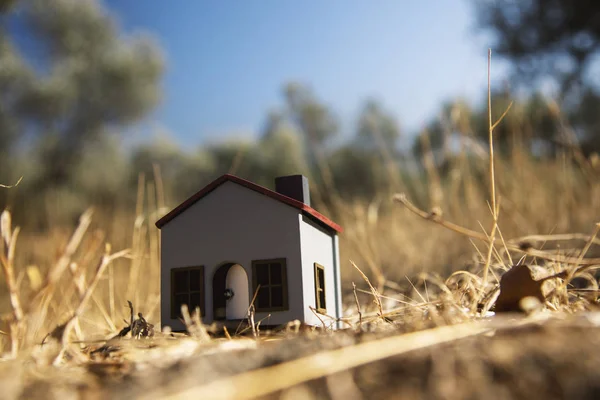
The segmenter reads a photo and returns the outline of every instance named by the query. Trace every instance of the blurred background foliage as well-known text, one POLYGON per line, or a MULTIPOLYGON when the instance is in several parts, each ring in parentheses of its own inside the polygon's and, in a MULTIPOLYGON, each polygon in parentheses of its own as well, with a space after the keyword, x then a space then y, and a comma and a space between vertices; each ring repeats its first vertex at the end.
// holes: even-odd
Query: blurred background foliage
MULTIPOLYGON (((161 81, 166 64, 160 48, 149 36, 121 34, 109 13, 96 1, 43 0, 0 1, 0 21, 18 12, 19 27, 32 38, 40 63, 34 64, 25 59, 3 22, 0 31, 0 182, 8 184, 24 177, 18 188, 0 191, 0 204, 11 208, 17 222, 31 230, 43 231, 54 225, 71 225, 90 204, 107 211, 134 209, 140 173, 148 179, 161 175, 167 204, 172 207, 221 174, 230 172, 272 188, 276 175, 303 173, 311 179, 315 193, 316 205, 335 214, 338 199, 373 201, 389 200, 389 194, 404 190, 420 205, 428 207, 442 200, 432 185, 452 181, 453 165, 475 163, 487 156, 487 102, 482 93, 481 104, 471 104, 459 98, 440 106, 438 117, 429 122, 423 132, 405 132, 380 100, 369 97, 356 117, 351 138, 340 138, 340 124, 335 112, 301 82, 282 82, 280 108, 267 112, 259 139, 218 141, 193 148, 180 148, 165 135, 158 135, 151 141, 130 147, 123 145, 129 128, 153 110, 161 99, 161 81)), ((600 5, 593 1, 545 0, 515 1, 497 0, 473 2, 481 29, 494 37, 493 50, 513 66, 511 87, 524 89, 493 88, 493 116, 497 119, 513 101, 512 109, 496 131, 498 157, 510 159, 517 148, 531 160, 551 159, 576 150, 588 158, 600 150, 600 98, 597 75, 592 73, 597 66, 600 41, 600 5), (541 88, 549 81, 561 88, 559 98, 546 98, 541 88)), ((485 186, 485 173, 475 167, 471 172, 480 186, 485 186)))

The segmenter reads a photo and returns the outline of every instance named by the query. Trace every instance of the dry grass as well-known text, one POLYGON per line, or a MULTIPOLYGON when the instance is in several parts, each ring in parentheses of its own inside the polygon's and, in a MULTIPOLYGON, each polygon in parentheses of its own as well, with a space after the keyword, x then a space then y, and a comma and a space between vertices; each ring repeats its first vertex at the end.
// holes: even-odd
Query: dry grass
MULTIPOLYGON (((518 377, 506 362, 521 359, 514 351, 516 344, 501 335, 509 328, 529 339, 529 326, 547 326, 550 334, 540 334, 536 343, 547 343, 548 357, 585 353, 585 342, 573 344, 572 354, 553 344, 563 333, 556 320, 564 319, 585 341, 598 333, 595 313, 583 324, 572 314, 597 310, 598 282, 594 272, 600 264, 600 224, 600 165, 595 158, 587 159, 574 147, 549 159, 538 160, 523 152, 515 142, 508 158, 494 157, 493 122, 490 105, 489 151, 479 158, 463 148, 442 170, 437 168, 430 150, 425 155, 426 185, 419 186, 400 175, 385 152, 390 188, 368 203, 340 198, 332 183, 316 192, 330 191, 332 208, 323 212, 333 215, 346 230, 341 239, 342 272, 345 288, 345 332, 332 333, 327 327, 332 318, 323 316, 324 329, 318 330, 293 322, 278 332, 264 332, 249 310, 250 339, 225 331, 217 339, 213 329, 202 324, 197 313, 184 312, 188 335, 175 335, 158 330, 153 338, 141 340, 115 338, 128 314, 127 299, 152 323, 158 320, 160 239, 153 223, 167 211, 159 169, 150 182, 140 175, 136 215, 95 216, 91 210, 81 216, 78 226, 71 230, 59 228, 41 235, 18 231, 6 210, 0 219, 0 262, 8 291, 0 307, 3 317, 0 331, 1 377, 7 398, 80 396, 89 397, 196 397, 249 398, 260 396, 279 398, 359 398, 366 393, 392 393, 391 387, 410 397, 461 398, 458 394, 503 398, 510 390, 491 392, 478 387, 498 383, 486 368, 502 364, 522 395, 536 390, 520 389, 518 377), (527 297, 518 303, 525 313, 521 318, 488 317, 501 291, 510 290, 527 297), (431 381, 412 385, 423 377, 409 376, 402 382, 387 379, 394 370, 410 373, 403 364, 416 365, 431 381), (472 391, 455 389, 464 381, 438 352, 444 348, 471 381, 472 391), (514 265, 529 265, 531 273, 503 287, 502 276, 514 265), (487 360, 469 351, 469 343, 484 348, 487 360), (372 377, 365 367, 376 362, 383 375, 372 377), (529 294, 532 287, 542 292, 541 300, 529 294), (377 379, 392 386, 376 388, 377 379), (411 192, 413 199, 393 193, 411 192)), ((585 375, 586 368, 600 364, 595 357, 577 372, 585 375)), ((522 352, 540 353, 533 340, 522 352)))
POLYGON ((97 337, 103 338, 119 330, 120 321, 127 315, 127 300, 131 299, 137 305, 141 304, 146 318, 155 319, 159 308, 159 237, 153 222, 166 211, 152 183, 147 184, 140 178, 138 206, 132 222, 132 228, 123 229, 123 217, 117 214, 111 222, 114 226, 102 231, 93 221, 93 210, 88 210, 82 215, 76 228, 70 234, 64 229, 58 229, 45 235, 29 235, 17 247, 32 248, 20 258, 16 251, 19 228, 11 228, 10 213, 5 210, 2 214, 2 256, 0 260, 10 294, 8 304, 3 304, 2 311, 7 312, 6 305, 12 311, 3 319, 12 332, 20 332, 9 336, 12 342, 8 346, 7 335, 0 337, 0 353, 9 349, 13 357, 17 355, 20 349, 29 349, 58 327, 67 329, 59 335, 67 342, 71 340, 71 332, 78 340, 97 337), (120 244, 119 251, 113 253, 111 244, 105 237, 115 237, 120 244))

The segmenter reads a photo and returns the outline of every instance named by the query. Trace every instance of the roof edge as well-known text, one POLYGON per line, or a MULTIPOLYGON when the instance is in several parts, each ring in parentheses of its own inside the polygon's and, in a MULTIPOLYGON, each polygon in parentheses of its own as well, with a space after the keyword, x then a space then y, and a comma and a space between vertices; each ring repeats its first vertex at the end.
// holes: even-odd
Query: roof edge
POLYGON ((230 174, 224 174, 213 181, 199 191, 194 194, 161 218, 154 225, 160 229, 192 205, 224 183, 230 181, 289 205, 307 214, 323 224, 327 227, 339 233, 343 233, 343 228, 313 208, 297 200, 284 195, 257 184, 230 174))

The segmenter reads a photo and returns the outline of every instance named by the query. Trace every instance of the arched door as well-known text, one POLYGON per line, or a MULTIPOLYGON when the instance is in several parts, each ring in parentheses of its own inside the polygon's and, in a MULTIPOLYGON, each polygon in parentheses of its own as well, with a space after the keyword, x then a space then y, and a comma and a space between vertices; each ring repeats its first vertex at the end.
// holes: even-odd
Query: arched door
POLYGON ((226 319, 242 319, 246 318, 249 305, 249 299, 248 278, 246 272, 243 267, 238 264, 235 264, 229 268, 226 278, 226 288, 231 290, 234 296, 226 300, 226 319))

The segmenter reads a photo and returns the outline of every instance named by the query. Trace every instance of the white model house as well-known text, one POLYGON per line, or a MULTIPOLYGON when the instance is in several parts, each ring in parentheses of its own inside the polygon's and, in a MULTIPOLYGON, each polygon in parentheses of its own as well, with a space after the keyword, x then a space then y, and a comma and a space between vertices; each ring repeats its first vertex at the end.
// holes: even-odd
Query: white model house
MULTIPOLYGON (((200 306, 203 323, 246 319, 249 306, 255 294, 255 322, 264 319, 260 326, 277 326, 296 319, 311 325, 322 325, 310 307, 335 318, 342 317, 338 233, 343 232, 341 227, 310 207, 308 180, 303 175, 297 175, 275 178, 276 192, 232 175, 223 175, 192 196, 155 223, 161 231, 161 323, 177 331, 185 329, 180 318, 181 304, 187 304, 190 310, 200 306)), ((321 316, 324 321, 331 323, 331 319, 321 316)))

